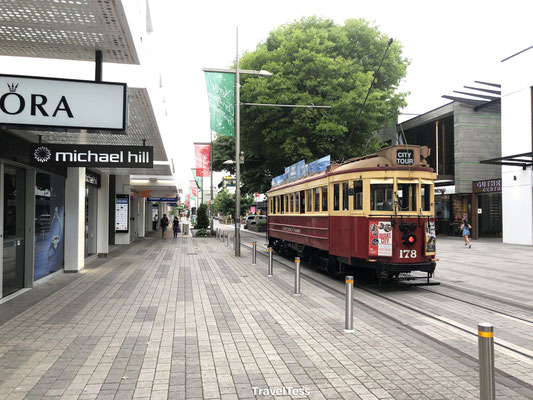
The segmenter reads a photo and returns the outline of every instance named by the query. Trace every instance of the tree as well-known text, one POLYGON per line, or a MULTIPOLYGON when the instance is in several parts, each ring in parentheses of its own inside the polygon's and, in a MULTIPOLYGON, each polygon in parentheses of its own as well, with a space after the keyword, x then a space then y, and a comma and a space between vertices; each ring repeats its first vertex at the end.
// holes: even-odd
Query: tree
POLYGON ((210 225, 209 222, 208 211, 207 206, 204 202, 198 207, 197 214, 197 219, 195 227, 197 229, 208 229, 210 225))
MULTIPOLYGON (((224 187, 217 195, 214 200, 213 204, 214 212, 216 213, 220 213, 224 215, 231 215, 234 219, 235 207, 235 195, 229 193, 224 187)), ((254 203, 254 199, 252 195, 246 195, 245 197, 241 196, 241 212, 243 215, 248 212, 250 208, 254 203)))
MULTIPOLYGON (((255 51, 245 54, 240 61, 240 68, 258 70, 264 69, 274 74, 269 78, 253 77, 241 75, 241 99, 242 103, 305 104, 330 105, 332 109, 278 108, 251 106, 241 106, 241 148, 246 158, 241 173, 244 193, 263 192, 269 189, 272 178, 283 173, 285 167, 304 159, 309 162, 329 154, 336 160, 365 154, 376 150, 379 144, 373 137, 375 132, 394 122, 400 108, 406 105, 405 94, 396 91, 400 81, 406 74, 407 60, 401 55, 401 46, 397 40, 392 43, 350 142, 346 141, 354 127, 354 123, 388 43, 388 38, 364 20, 347 20, 344 25, 337 25, 332 20, 310 17, 279 27, 271 32, 265 42, 259 44, 255 51)), ((229 159, 235 159, 234 139, 225 137, 216 139, 214 148, 215 158, 222 158, 232 154, 229 159)), ((222 167, 214 162, 217 169, 222 167)))

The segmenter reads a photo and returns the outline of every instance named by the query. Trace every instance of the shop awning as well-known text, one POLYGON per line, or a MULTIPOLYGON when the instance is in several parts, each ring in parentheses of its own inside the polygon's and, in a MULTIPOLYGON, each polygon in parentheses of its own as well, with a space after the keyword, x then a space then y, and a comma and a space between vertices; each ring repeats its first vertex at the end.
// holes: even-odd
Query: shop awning
POLYGON ((480 161, 480 163, 485 164, 491 164, 511 166, 516 166, 521 167, 525 170, 529 166, 533 166, 533 152, 527 152, 529 153, 524 153, 507 156, 485 160, 480 161))

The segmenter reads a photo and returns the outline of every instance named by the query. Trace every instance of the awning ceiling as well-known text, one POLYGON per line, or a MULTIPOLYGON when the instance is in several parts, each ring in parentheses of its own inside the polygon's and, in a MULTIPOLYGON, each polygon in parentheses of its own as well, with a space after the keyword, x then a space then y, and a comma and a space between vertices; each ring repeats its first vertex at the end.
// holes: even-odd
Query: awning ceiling
POLYGON ((454 101, 472 106, 475 111, 483 108, 495 111, 501 111, 501 85, 494 83, 475 81, 478 86, 464 86, 465 89, 469 89, 469 92, 463 91, 454 91, 454 93, 467 96, 469 97, 464 97, 444 95, 441 97, 454 101))
POLYGON ((491 164, 511 166, 516 166, 521 167, 524 169, 529 166, 533 166, 533 152, 527 152, 529 153, 524 153, 513 155, 496 158, 485 160, 480 161, 480 163, 485 164, 491 164))
POLYGON ((131 64, 140 64, 121 0, 61 0, 51 1, 17 0, 15 1, 2 1, 0 8, 0 54, 8 56, 51 58, 73 60, 94 61, 96 50, 102 50, 104 62, 131 64))

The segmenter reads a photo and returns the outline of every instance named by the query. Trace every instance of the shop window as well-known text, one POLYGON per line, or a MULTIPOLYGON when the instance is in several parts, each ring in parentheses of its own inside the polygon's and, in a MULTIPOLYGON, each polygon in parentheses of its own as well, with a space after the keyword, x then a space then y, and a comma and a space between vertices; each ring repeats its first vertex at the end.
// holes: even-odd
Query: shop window
POLYGON ((357 210, 362 210, 363 208, 363 186, 362 181, 358 180, 353 182, 354 188, 354 209, 357 210))
POLYGON ((310 213, 312 212, 312 207, 313 201, 312 197, 313 191, 309 189, 309 190, 306 191, 306 198, 307 208, 307 212, 310 213))
POLYGON ((370 184, 371 206, 371 210, 388 211, 393 211, 393 184, 370 184))
POLYGON ((319 212, 320 210, 320 188, 315 188, 314 191, 314 210, 315 212, 319 212))
POLYGON ((348 182, 343 182, 342 185, 342 210, 347 211, 345 210, 349 210, 349 201, 348 188, 349 186, 348 182))
POLYGON ((398 193, 397 200, 398 198, 399 211, 417 211, 417 191, 418 183, 398 183, 398 193))
POLYGON ((339 184, 334 184, 333 187, 333 210, 335 211, 339 211, 340 199, 340 188, 339 184))
POLYGON ((305 213, 305 191, 300 191, 300 213, 305 213))
POLYGON ((321 189, 322 197, 322 211, 328 211, 328 199, 327 190, 327 186, 323 186, 321 189))
POLYGON ((421 200, 422 210, 425 211, 430 211, 431 209, 431 196, 430 196, 432 189, 432 185, 430 184, 422 184, 421 187, 421 200))
POLYGON ((35 206, 35 255, 34 278, 36 280, 56 271, 61 270, 64 265, 64 211, 65 207, 64 198, 64 179, 48 174, 36 173, 35 206))

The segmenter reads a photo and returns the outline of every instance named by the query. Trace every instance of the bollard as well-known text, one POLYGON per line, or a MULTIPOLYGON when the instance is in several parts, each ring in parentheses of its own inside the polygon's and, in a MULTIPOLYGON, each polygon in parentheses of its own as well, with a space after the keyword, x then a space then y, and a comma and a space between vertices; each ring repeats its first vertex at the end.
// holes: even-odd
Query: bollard
POLYGON ((229 246, 229 234, 227 233, 225 233, 225 238, 226 246, 229 246))
POLYGON ((269 254, 269 258, 268 273, 268 277, 272 277, 273 275, 273 250, 272 248, 268 248, 269 254))
POLYGON ((489 323, 478 323, 478 338, 479 360, 480 384, 480 400, 495 400, 495 383, 494 360, 494 334, 493 325, 489 323))
POLYGON ((252 244, 252 265, 256 265, 256 249, 257 243, 254 241, 252 244))
POLYGON ((345 326, 344 333, 354 333, 353 326, 353 285, 354 279, 353 281, 353 276, 346 276, 345 280, 346 286, 346 295, 345 302, 346 300, 345 311, 345 326))
POLYGON ((296 257, 295 260, 295 284, 294 295, 299 296, 300 296, 300 257, 296 257))

